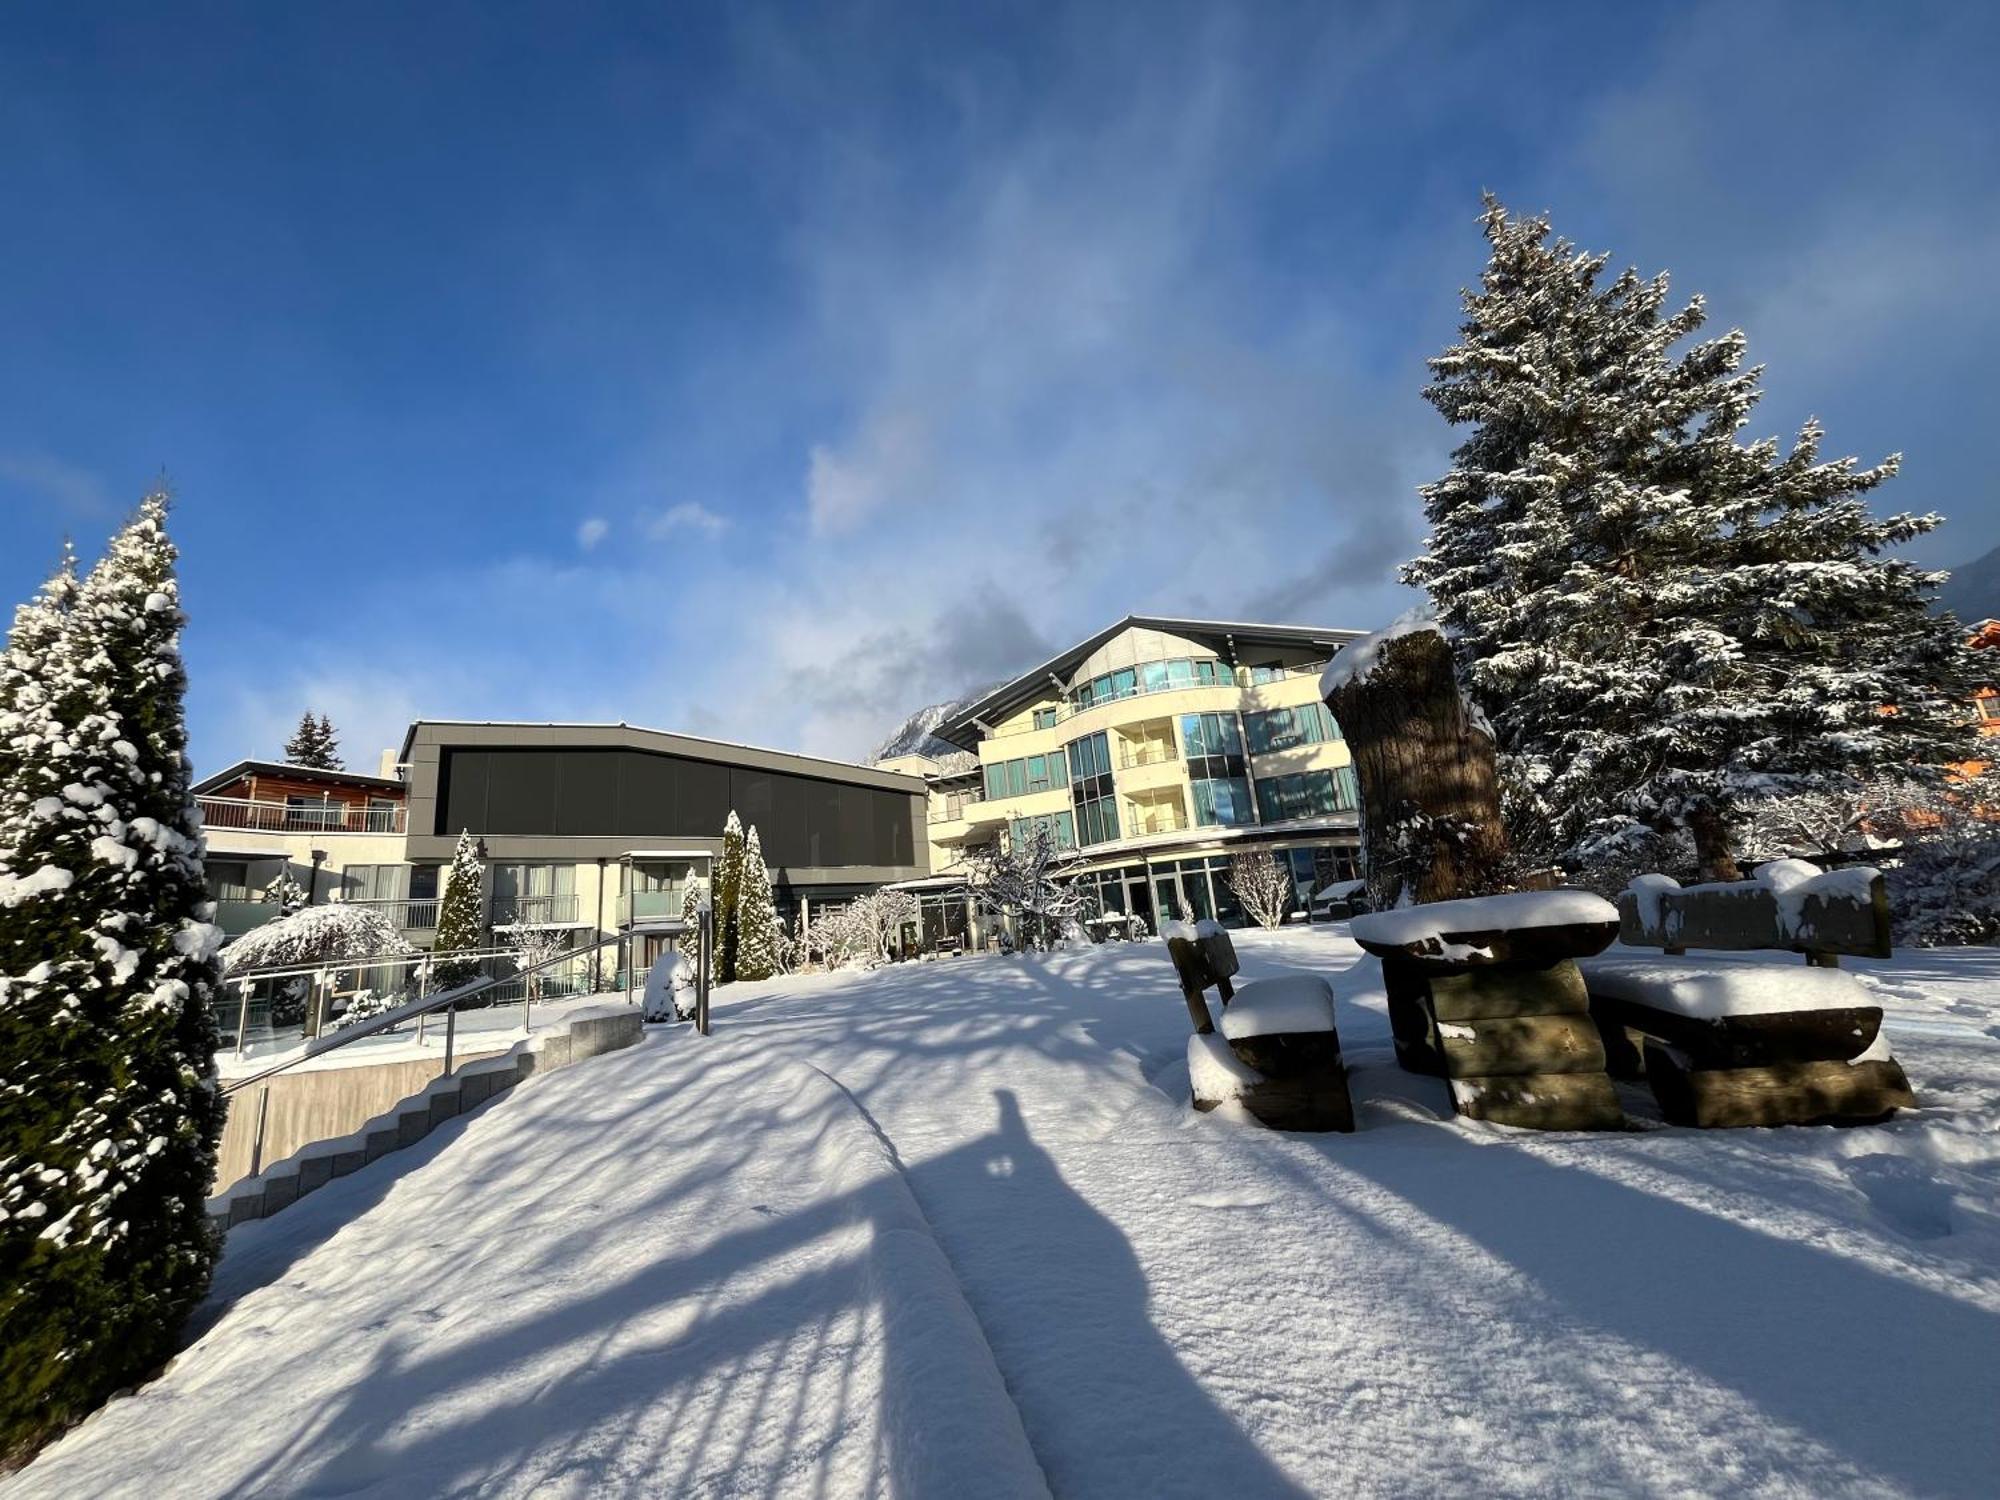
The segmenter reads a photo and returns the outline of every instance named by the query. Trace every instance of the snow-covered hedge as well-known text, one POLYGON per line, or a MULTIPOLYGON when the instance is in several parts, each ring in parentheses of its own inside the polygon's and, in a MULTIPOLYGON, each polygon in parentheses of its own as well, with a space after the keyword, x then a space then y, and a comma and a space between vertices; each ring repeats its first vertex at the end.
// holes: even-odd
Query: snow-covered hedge
POLYGON ((1886 872, 1894 940, 1900 944, 1925 947, 2000 944, 2000 829, 1988 827, 1929 839, 1908 849, 1900 863, 1886 872))
POLYGON ((300 967, 382 955, 408 955, 414 951, 391 920, 376 908, 350 904, 335 904, 307 908, 253 930, 228 945, 223 954, 225 973, 239 975, 260 970, 300 967))

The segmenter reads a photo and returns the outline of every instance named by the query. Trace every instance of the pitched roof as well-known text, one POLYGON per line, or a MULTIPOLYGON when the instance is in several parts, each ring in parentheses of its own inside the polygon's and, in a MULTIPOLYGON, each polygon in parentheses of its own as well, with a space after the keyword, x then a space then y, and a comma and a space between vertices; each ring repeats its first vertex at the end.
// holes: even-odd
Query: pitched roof
POLYGON ((408 790, 403 780, 344 770, 325 770, 269 760, 247 759, 238 762, 197 782, 191 790, 198 795, 213 793, 218 788, 251 775, 280 777, 371 791, 394 791, 400 794, 408 790))

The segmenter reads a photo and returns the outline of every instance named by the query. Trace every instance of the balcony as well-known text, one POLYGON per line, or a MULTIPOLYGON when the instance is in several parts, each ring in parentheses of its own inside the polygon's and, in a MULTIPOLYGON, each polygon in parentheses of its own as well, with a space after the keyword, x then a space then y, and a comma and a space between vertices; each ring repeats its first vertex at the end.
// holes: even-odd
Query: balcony
POLYGON ((205 827, 210 830, 236 830, 286 834, 403 834, 407 825, 404 805, 380 806, 334 803, 296 803, 201 796, 195 798, 205 827))
POLYGON ((681 917, 684 903, 684 892, 675 889, 633 890, 619 904, 618 915, 622 918, 627 915, 639 920, 681 917))
POLYGON ((351 905, 370 908, 379 911, 402 930, 414 932, 434 932, 437 926, 439 902, 436 898, 422 899, 397 899, 352 900, 351 905))
POLYGON ((1118 763, 1119 769, 1133 769, 1138 767, 1170 763, 1178 759, 1177 752, 1172 746, 1156 742, 1134 743, 1130 741, 1122 741, 1118 763))
POLYGON ((1136 837, 1182 831, 1189 827, 1189 819, 1184 809, 1177 803, 1128 803, 1124 813, 1125 837, 1136 837))
POLYGON ((495 926, 554 926, 574 923, 578 916, 578 897, 573 893, 561 894, 494 897, 491 922, 495 926))
MULTIPOLYGON (((1271 685, 1275 682, 1318 678, 1328 663, 1324 659, 1283 669, 1281 676, 1262 682, 1251 682, 1248 668, 1239 668, 1220 681, 1172 680, 1148 683, 1142 677, 1127 690, 1117 690, 1086 705, 1079 705, 1066 699, 1055 706, 1053 719, 1045 722, 995 731, 986 738, 993 739, 1038 732, 1061 725, 1078 716, 1114 703, 1161 693, 1222 688, 1241 692, 1271 685)), ((1142 671, 1150 663, 1139 665, 1142 671)))

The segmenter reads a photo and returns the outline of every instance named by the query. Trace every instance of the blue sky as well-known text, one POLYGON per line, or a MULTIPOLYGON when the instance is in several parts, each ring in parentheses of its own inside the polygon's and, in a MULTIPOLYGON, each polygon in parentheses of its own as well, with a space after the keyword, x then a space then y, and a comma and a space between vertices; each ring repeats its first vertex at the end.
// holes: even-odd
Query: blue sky
POLYGON ((1714 327, 1743 326, 1770 375, 1754 431, 1786 434, 1817 412, 1834 451, 1907 457, 1879 504, 1951 518, 1915 555, 1948 566, 2000 543, 2000 504, 1987 467, 2000 217, 1990 6, 1594 6, 430 6, 13 6, 0 25, 0 602, 29 594, 70 532, 88 557, 162 469, 179 492, 196 764, 273 753, 305 704, 329 711, 359 764, 416 716, 620 719, 843 756, 862 753, 910 708, 1010 672, 1136 609, 1372 627, 1404 604, 1392 574, 1422 534, 1414 486, 1440 473, 1454 437, 1417 393, 1481 264, 1480 189, 1709 300, 1714 327))

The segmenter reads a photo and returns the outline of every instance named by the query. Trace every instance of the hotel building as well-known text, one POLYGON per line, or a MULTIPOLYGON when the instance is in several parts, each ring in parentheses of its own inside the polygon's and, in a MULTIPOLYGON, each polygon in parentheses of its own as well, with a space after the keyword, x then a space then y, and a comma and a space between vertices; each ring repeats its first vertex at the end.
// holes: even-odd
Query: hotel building
POLYGON ((1277 856, 1292 873, 1302 910, 1312 889, 1355 874, 1358 860, 1357 792, 1349 752, 1318 691, 1318 677, 1329 658, 1360 631, 1132 615, 1017 676, 943 722, 933 734, 964 753, 949 760, 907 755, 884 765, 926 775, 930 878, 918 884, 926 905, 926 938, 964 934, 976 947, 989 934, 952 891, 970 855, 1044 824, 1080 857, 1079 875, 1105 911, 1137 914, 1155 928, 1161 919, 1183 913, 1240 923, 1243 913, 1225 879, 1232 856, 1252 849, 1277 856))

